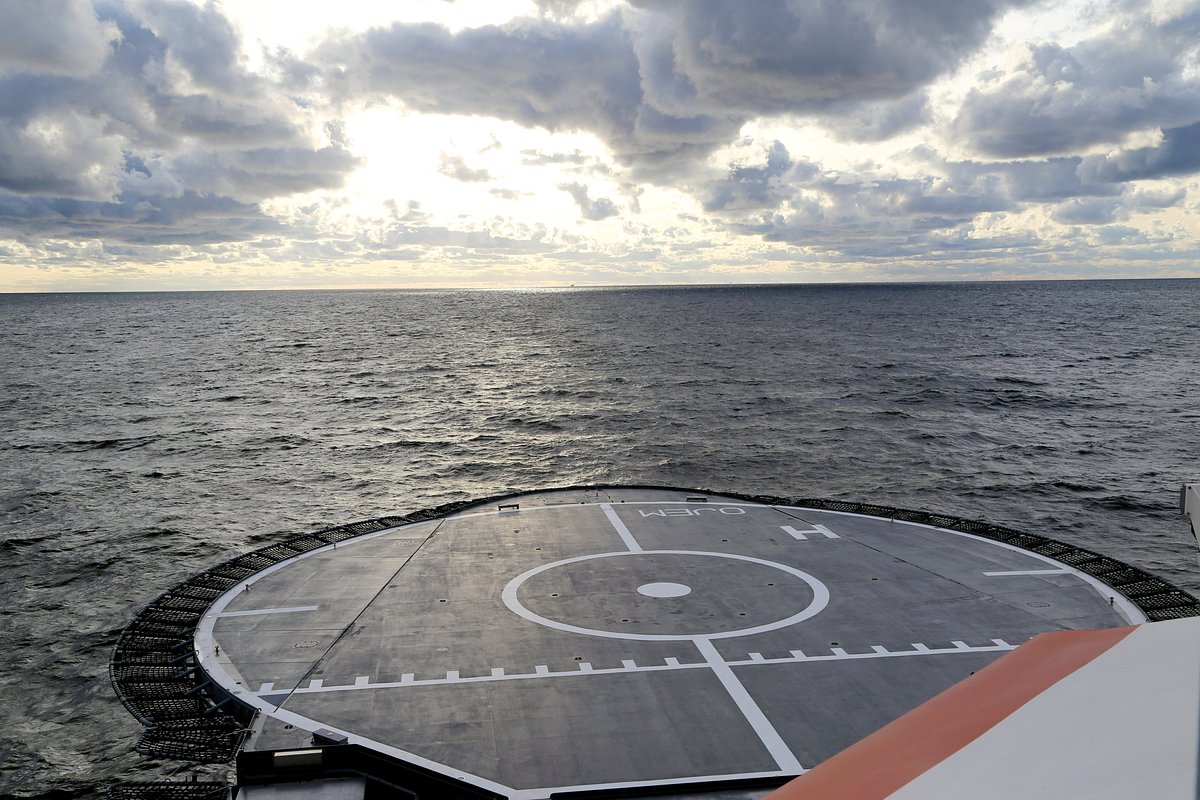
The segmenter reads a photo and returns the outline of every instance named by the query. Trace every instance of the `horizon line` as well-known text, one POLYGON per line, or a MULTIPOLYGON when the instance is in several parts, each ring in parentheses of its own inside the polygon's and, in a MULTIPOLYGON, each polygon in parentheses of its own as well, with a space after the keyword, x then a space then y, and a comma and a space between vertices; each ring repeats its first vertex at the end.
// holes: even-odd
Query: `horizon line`
POLYGON ((869 280, 729 282, 697 283, 586 283, 497 286, 493 285, 341 286, 284 286, 205 288, 119 289, 53 289, 13 290, 0 288, 0 296, 84 294, 167 294, 190 293, 375 291, 560 291, 583 290, 659 289, 749 288, 797 286, 873 286, 989 284, 1012 283, 1059 283, 1177 281, 1200 280, 1200 275, 1188 276, 1092 277, 1055 277, 972 278, 869 280))

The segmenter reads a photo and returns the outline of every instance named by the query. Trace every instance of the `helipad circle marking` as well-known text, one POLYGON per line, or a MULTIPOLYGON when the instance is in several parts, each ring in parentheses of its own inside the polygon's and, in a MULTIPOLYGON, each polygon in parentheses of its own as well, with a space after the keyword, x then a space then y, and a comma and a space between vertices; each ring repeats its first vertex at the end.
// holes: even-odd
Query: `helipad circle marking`
POLYGON ((691 587, 684 584, 668 582, 657 582, 653 583, 648 583, 638 587, 636 591, 644 596, 656 598, 672 598, 685 596, 692 591, 691 587))
POLYGON ((637 552, 623 551, 573 557, 532 568, 510 580, 503 589, 501 599, 508 608, 522 618, 549 628, 566 632, 608 638, 647 641, 692 641, 747 636, 785 628, 810 618, 821 612, 830 601, 829 589, 816 578, 794 567, 762 559, 736 554, 717 552, 677 550, 647 550, 637 552), (814 597, 807 607, 794 614, 776 621, 742 629, 712 633, 644 634, 602 630, 573 625, 544 617, 525 607, 517 597, 517 593, 523 583, 541 573, 564 565, 605 558, 636 558, 649 555, 673 555, 713 557, 754 563, 783 571, 796 577, 808 585, 814 597))

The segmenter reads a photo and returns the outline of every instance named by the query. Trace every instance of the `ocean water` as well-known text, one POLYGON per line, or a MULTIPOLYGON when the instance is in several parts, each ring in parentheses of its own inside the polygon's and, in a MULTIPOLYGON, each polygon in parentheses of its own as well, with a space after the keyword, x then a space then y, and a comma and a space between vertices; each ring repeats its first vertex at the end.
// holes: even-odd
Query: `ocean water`
POLYGON ((122 708, 107 683, 107 658, 119 632, 134 613, 170 585, 234 554, 301 531, 512 490, 598 482, 633 482, 875 502, 981 518, 1091 547, 1200 592, 1195 544, 1176 506, 1179 484, 1200 476, 1200 280, 1097 282, 592 289, 529 291, 413 291, 0 295, 0 797, 94 797, 113 781, 192 773, 190 766, 147 760, 132 751, 141 728, 122 708))

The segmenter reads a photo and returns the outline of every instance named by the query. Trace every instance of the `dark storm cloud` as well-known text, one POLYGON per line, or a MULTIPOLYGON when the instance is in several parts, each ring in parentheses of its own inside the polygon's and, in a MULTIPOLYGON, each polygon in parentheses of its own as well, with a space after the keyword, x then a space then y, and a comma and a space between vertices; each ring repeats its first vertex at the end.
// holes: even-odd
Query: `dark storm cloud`
POLYGON ((325 141, 314 144, 304 110, 243 63, 237 32, 215 4, 168 2, 82 4, 59 2, 16 2, 0 5, 0 190, 5 190, 2 226, 15 235, 109 236, 136 241, 243 237, 272 226, 254 204, 260 200, 301 191, 338 186, 358 162, 331 128, 325 141), (61 32, 63 47, 10 47, 12 37, 22 31, 61 32))
POLYGON ((545 17, 451 33, 440 26, 395 24, 329 43, 314 56, 326 65, 325 87, 342 99, 389 95, 418 110, 489 115, 551 130, 584 129, 604 138, 620 162, 639 168, 641 177, 668 181, 676 170, 730 141, 747 118, 775 114, 813 114, 835 107, 847 120, 847 135, 877 140, 913 125, 925 112, 920 88, 947 71, 982 42, 999 10, 1014 4, 993 0, 933 2, 926 0, 824 0, 817 2, 706 0, 686 2, 644 0, 589 25, 554 21, 571 4, 547 3, 545 17), (857 103, 876 103, 854 116, 857 103))
POLYGON ((1139 9, 1133 17, 1116 23, 1104 34, 1068 48, 1054 43, 1029 45, 1026 61, 1011 75, 999 75, 986 86, 971 91, 959 112, 954 127, 959 136, 987 155, 1009 158, 1075 152, 1096 144, 1119 144, 1127 134, 1165 128, 1181 129, 1200 120, 1200 85, 1194 77, 1196 40, 1200 33, 1200 11, 1157 24, 1148 22, 1146 9, 1139 9))

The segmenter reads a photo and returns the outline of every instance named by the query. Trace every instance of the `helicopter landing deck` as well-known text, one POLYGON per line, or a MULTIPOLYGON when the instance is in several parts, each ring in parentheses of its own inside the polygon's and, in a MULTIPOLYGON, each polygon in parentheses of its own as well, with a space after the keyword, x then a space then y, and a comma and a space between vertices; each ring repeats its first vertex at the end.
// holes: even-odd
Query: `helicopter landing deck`
POLYGON ((1042 632, 1119 626, 1146 621, 1143 612, 1097 579, 1046 556, 963 532, 894 520, 662 489, 604 488, 531 493, 445 517, 391 528, 306 552, 248 577, 213 603, 196 628, 200 669, 238 701, 261 711, 250 750, 305 746, 316 731, 331 741, 347 741, 506 796, 531 799, 571 790, 670 785, 797 775, 823 761, 1042 632))

